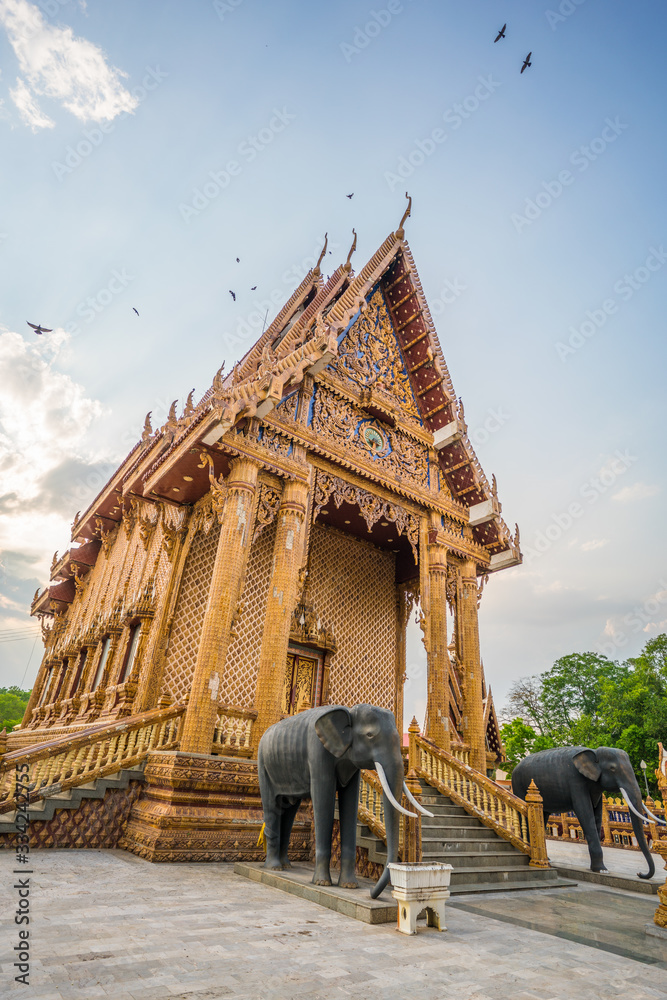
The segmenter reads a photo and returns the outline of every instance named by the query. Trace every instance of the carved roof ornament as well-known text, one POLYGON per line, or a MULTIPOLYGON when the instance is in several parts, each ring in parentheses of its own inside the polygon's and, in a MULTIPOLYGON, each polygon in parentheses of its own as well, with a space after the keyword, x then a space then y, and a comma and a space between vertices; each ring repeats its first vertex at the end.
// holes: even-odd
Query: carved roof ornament
POLYGON ((457 407, 457 415, 458 421, 463 433, 467 433, 467 423, 465 419, 465 414, 463 402, 461 397, 459 397, 457 407))
POLYGON ((513 544, 518 550, 520 547, 520 533, 518 523, 515 523, 515 532, 513 540, 513 544))
POLYGON ((343 269, 348 273, 352 270, 351 259, 352 256, 356 250, 357 246, 357 234, 355 229, 353 227, 353 242, 348 253, 345 265, 343 265, 343 269))
POLYGON ((144 445, 151 437, 153 432, 151 423, 151 419, 152 411, 149 411, 146 415, 141 440, 144 445))
POLYGON ((395 235, 398 240, 403 240, 405 235, 404 230, 404 224, 411 214, 412 200, 407 191, 405 195, 408 200, 408 205, 402 217, 395 235))
POLYGON ((167 429, 173 430, 178 427, 178 419, 176 415, 176 404, 178 400, 176 398, 172 403, 170 407, 167 419, 166 425, 167 429))
POLYGON ((493 498, 497 501, 498 495, 497 486, 497 482, 495 474, 492 474, 492 483, 491 490, 493 498))
POLYGON ((276 373, 278 362, 278 358, 268 342, 262 352, 261 359, 257 371, 257 377, 270 376, 276 373))
POLYGON ((325 233, 325 238, 324 245, 321 252, 313 271, 313 277, 319 277, 321 273, 320 266, 325 255, 327 251, 328 245, 328 233, 325 233))
POLYGON ((228 487, 224 481, 222 474, 217 480, 215 476, 214 463, 211 455, 203 451, 200 455, 201 462, 197 467, 203 469, 208 462, 208 470, 211 498, 212 510, 217 516, 219 521, 221 521, 225 502, 227 498, 229 491, 228 487))
POLYGON ((49 570, 52 576, 58 563, 58 549, 54 553, 51 565, 49 570))
POLYGON ((194 412, 193 396, 195 389, 194 391, 194 387, 188 395, 185 405, 183 413, 183 417, 187 418, 191 416, 194 412))

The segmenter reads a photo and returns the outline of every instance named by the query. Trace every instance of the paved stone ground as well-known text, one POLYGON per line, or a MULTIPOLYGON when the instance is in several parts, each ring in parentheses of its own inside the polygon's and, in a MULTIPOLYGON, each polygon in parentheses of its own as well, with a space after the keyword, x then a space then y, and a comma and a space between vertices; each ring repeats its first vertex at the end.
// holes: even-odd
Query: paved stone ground
MULTIPOLYGON (((647 872, 647 863, 640 851, 619 848, 603 847, 603 855, 606 867, 613 874, 635 877, 637 872, 647 872)), ((583 842, 574 842, 547 840, 547 850, 549 858, 554 865, 569 865, 590 868, 590 857, 587 844, 583 842)), ((651 881, 662 884, 667 877, 667 872, 661 856, 654 853, 652 855, 655 865, 655 875, 651 881)))
MULTIPOLYGON (((424 927, 416 937, 400 936, 391 925, 369 926, 234 874, 232 864, 153 865, 120 851, 34 851, 31 856, 31 988, 14 983, 10 954, 17 932, 6 917, 15 910, 13 855, 5 851, 0 861, 0 904, 2 908, 2 979, 0 997, 28 996, 32 1000, 75 1000, 98 997, 116 1000, 217 1000, 282 1000, 287 997, 308 1000, 455 1000, 667 1000, 667 973, 661 968, 450 906, 445 934, 424 927)), ((509 908, 514 896, 532 893, 507 894, 509 908)))

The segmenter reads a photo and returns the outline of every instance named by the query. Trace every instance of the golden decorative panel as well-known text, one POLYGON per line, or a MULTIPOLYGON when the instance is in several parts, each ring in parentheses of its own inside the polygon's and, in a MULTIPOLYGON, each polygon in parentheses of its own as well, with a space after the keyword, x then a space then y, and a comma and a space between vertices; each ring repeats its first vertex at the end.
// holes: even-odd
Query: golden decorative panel
POLYGON ((267 525, 253 544, 249 558, 245 585, 241 598, 240 613, 228 649, 223 680, 219 696, 224 703, 246 708, 253 707, 259 662, 268 592, 271 575, 273 550, 276 530, 275 519, 267 525))
POLYGON ((362 388, 376 387, 394 397, 405 412, 419 420, 419 413, 381 290, 376 289, 368 302, 367 307, 353 324, 339 345, 339 357, 331 367, 341 375, 345 376, 362 388))
POLYGON ((220 530, 218 523, 212 523, 208 532, 201 530, 195 534, 186 562, 169 642, 163 685, 176 701, 183 700, 189 693, 196 660, 203 619, 208 600, 209 590, 220 530))
POLYGON ((341 533, 314 523, 311 538, 309 588, 316 611, 330 626, 336 636, 337 648, 331 659, 329 679, 329 703, 351 706, 360 703, 372 703, 393 711, 395 689, 396 622, 395 572, 394 555, 341 533))
POLYGON ((340 397, 321 383, 317 388, 314 402, 312 426, 315 432, 356 453, 365 460, 369 459, 400 481, 405 480, 411 484, 417 483, 426 488, 429 482, 428 449, 425 445, 412 439, 400 429, 393 429, 367 414, 340 397))

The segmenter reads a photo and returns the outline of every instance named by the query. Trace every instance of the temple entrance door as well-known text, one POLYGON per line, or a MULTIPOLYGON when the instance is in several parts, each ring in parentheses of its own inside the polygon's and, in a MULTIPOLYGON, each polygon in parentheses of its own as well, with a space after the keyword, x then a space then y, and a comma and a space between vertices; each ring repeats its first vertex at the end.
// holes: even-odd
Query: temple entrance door
POLYGON ((289 649, 287 658, 283 699, 283 712, 287 715, 292 715, 314 706, 318 674, 319 658, 316 652, 310 650, 306 653, 293 649, 289 649))

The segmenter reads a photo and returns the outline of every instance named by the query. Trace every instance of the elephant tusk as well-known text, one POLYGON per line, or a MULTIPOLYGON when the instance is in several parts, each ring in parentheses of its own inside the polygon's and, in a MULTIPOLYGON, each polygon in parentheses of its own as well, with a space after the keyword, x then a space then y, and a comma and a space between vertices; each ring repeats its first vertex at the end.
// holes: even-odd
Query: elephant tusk
POLYGON ((396 810, 411 818, 418 818, 418 814, 409 812, 398 803, 392 793, 384 770, 380 762, 374 761, 374 765, 377 771, 384 792, 389 800, 396 810))
POLYGON ((667 825, 667 823, 662 819, 654 815, 648 808, 644 802, 644 808, 647 814, 656 822, 662 825, 667 825))
POLYGON ((416 809, 424 815, 433 818, 433 814, 422 806, 415 798, 410 791, 407 786, 406 782, 404 780, 403 785, 403 789, 406 796, 416 809))
POLYGON ((644 823, 648 825, 648 820, 633 806, 628 797, 623 787, 619 786, 619 789, 624 800, 631 811, 644 823))

